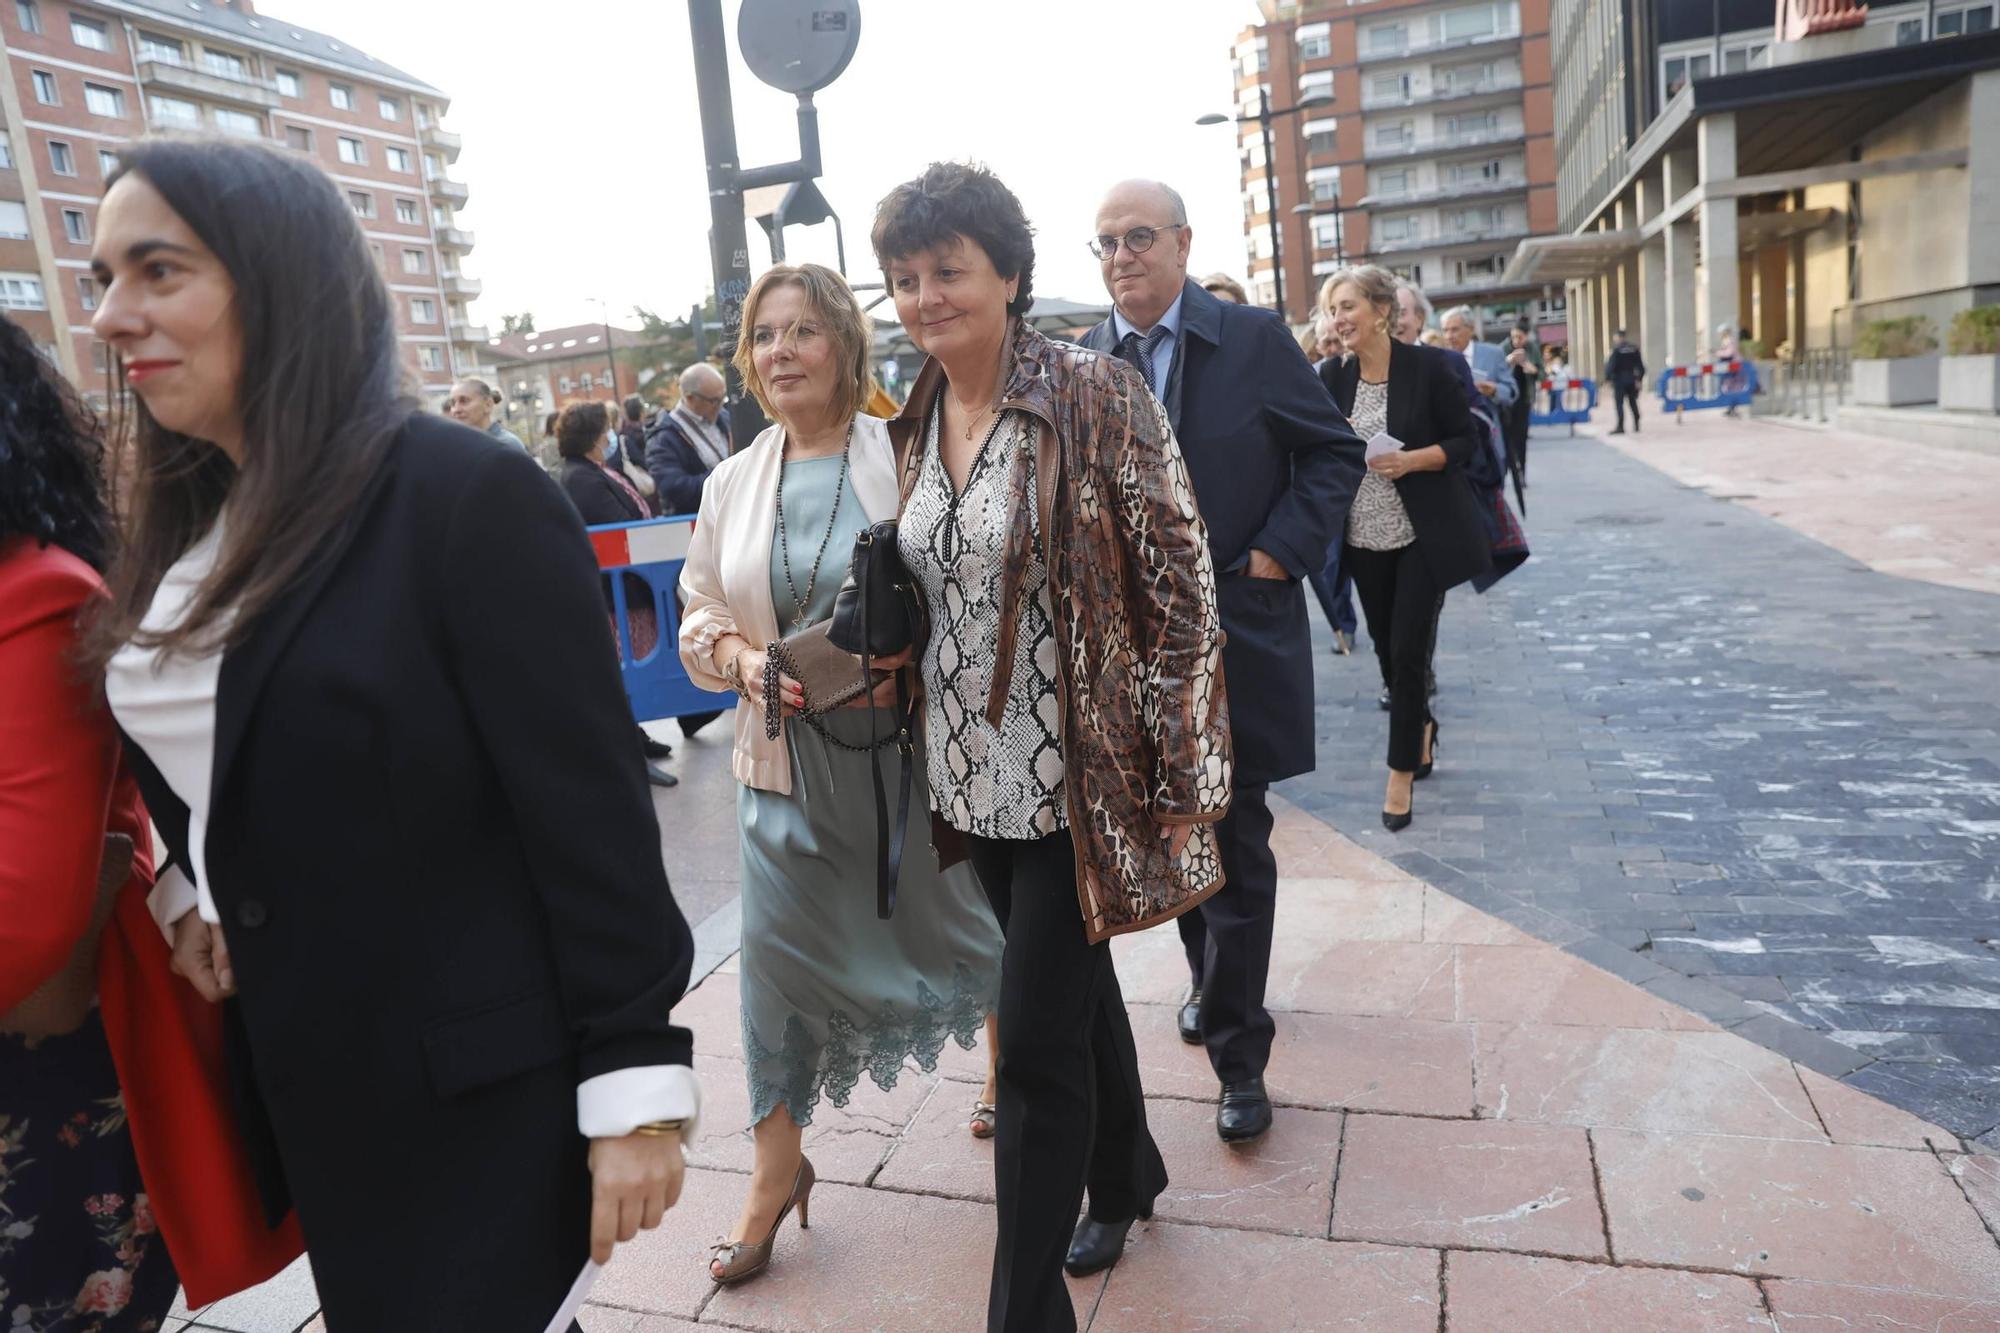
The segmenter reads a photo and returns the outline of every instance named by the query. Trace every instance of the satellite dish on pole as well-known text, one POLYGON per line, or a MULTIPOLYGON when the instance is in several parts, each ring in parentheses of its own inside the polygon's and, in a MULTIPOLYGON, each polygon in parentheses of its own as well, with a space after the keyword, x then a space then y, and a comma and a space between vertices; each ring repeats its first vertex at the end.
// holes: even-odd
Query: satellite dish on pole
POLYGON ((782 91, 806 95, 828 86, 844 71, 857 49, 860 33, 859 0, 743 0, 739 14, 738 45, 744 61, 759 80, 782 91))

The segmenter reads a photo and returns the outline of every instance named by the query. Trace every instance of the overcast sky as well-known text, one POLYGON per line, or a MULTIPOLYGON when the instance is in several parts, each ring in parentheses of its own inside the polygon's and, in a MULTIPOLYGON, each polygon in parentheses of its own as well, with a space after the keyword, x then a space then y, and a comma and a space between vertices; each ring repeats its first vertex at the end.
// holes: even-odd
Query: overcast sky
MULTIPOLYGON (((1231 109, 1230 46, 1257 14, 1253 0, 1123 0, 863 0, 860 49, 844 75, 817 96, 823 152, 821 187, 845 223, 850 278, 879 281, 866 238, 876 201, 932 159, 982 160, 1019 194, 1037 231, 1037 294, 1087 301, 1104 296, 1096 262, 1085 249, 1103 187, 1126 176, 1159 176, 1183 191, 1195 231, 1193 269, 1243 275, 1245 256, 1233 128, 1192 124, 1197 114, 1231 109)), ((705 179, 685 0, 574 0, 458 6, 403 0, 259 0, 259 11, 328 33, 442 89, 453 99, 444 126, 463 135, 465 148, 452 173, 472 190, 459 224, 478 232, 465 270, 485 283, 473 315, 497 329, 501 314, 530 309, 544 329, 597 319, 596 296, 624 323, 634 304, 681 316, 710 288, 705 179)), ((741 158, 749 166, 796 158, 795 99, 755 80, 735 52, 738 0, 723 0, 741 158)), ((791 258, 834 261, 831 225, 787 231, 791 258)), ((768 262, 760 228, 751 222, 753 266, 768 262)))

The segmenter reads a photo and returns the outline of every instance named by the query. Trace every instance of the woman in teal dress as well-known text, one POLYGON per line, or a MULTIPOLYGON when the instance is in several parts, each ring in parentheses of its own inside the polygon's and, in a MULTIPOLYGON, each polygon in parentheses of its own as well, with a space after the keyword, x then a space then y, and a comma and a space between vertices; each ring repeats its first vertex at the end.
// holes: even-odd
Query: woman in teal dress
MULTIPOLYGON (((947 1038, 969 1048, 996 1000, 1002 936, 976 880, 964 865, 940 874, 922 832, 914 830, 904 856, 896 909, 886 922, 875 914, 876 827, 871 762, 893 788, 901 761, 895 746, 869 747, 889 727, 866 703, 803 719, 797 682, 781 680, 781 734, 769 740, 763 715, 766 644, 829 617, 858 531, 897 513, 898 487, 886 426, 859 411, 868 390, 869 323, 842 277, 811 264, 769 269, 746 298, 735 362, 775 425, 709 475, 682 577, 681 657, 696 684, 739 691, 735 753, 742 864, 741 1014, 756 1154, 748 1196, 730 1237, 715 1247, 710 1276, 724 1284, 750 1277, 768 1265, 776 1230, 794 1206, 804 1226, 814 1175, 800 1142, 822 1096, 842 1106, 864 1073, 887 1089, 909 1056, 931 1070, 947 1038)), ((929 809, 922 753, 914 757, 913 810, 929 809)), ((893 708, 893 684, 878 693, 893 708)))

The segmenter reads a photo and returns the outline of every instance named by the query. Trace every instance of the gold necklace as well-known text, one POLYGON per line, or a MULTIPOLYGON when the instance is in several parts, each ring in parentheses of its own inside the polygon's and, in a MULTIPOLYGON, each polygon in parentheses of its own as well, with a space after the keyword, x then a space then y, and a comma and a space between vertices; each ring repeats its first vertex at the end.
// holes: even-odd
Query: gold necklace
MULTIPOLYGON (((968 442, 973 440, 978 430, 988 418, 998 413, 1002 394, 1005 386, 1005 370, 1011 337, 1007 337, 1002 340, 999 367, 996 372, 995 387, 989 404, 982 408, 978 415, 967 419, 963 432, 963 439, 968 442)), ((954 392, 953 399, 963 413, 966 409, 964 403, 958 400, 954 392)))

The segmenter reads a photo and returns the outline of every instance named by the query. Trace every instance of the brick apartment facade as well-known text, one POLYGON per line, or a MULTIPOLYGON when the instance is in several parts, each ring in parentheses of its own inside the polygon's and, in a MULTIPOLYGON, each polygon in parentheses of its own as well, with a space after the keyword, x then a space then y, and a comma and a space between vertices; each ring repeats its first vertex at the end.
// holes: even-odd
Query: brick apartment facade
MULTIPOLYGON (((524 424, 538 436, 544 416, 578 402, 619 400, 640 393, 652 408, 656 394, 664 389, 678 396, 672 380, 646 375, 642 384, 641 368, 607 354, 604 324, 587 324, 524 334, 509 334, 497 338, 487 352, 494 365, 490 382, 506 398, 503 407, 509 427, 525 437, 524 424)), ((614 351, 649 346, 642 332, 611 326, 609 333, 614 351)))
POLYGON ((1272 127, 1286 314, 1294 322, 1307 319, 1320 282, 1343 262, 1376 262, 1420 283, 1440 308, 1465 302, 1484 314, 1490 338, 1521 312, 1533 316, 1546 340, 1563 341, 1564 290, 1503 286, 1501 277, 1519 239, 1558 229, 1547 0, 1261 0, 1264 22, 1243 30, 1233 50, 1238 128, 1251 300, 1271 305, 1273 271, 1263 145, 1256 117, 1261 84, 1277 112, 1315 94, 1331 94, 1332 102, 1274 118, 1272 127))
POLYGON ((448 175, 461 141, 440 126, 448 95, 333 38, 258 14, 250 0, 0 0, 7 71, 0 81, 0 309, 29 330, 74 381, 95 392, 105 386, 106 352, 88 330, 97 294, 87 266, 97 205, 121 144, 150 131, 206 132, 262 139, 307 154, 333 176, 359 218, 395 299, 406 359, 428 402, 442 400, 455 374, 482 373, 489 334, 466 314, 481 285, 461 270, 475 238, 455 225, 468 188, 448 175))

